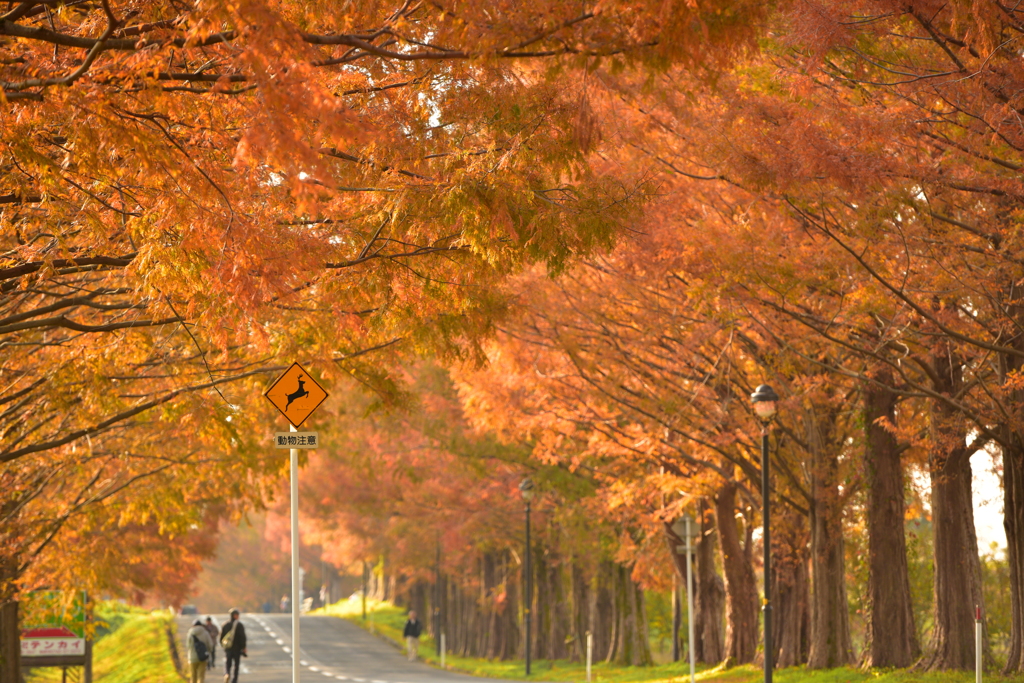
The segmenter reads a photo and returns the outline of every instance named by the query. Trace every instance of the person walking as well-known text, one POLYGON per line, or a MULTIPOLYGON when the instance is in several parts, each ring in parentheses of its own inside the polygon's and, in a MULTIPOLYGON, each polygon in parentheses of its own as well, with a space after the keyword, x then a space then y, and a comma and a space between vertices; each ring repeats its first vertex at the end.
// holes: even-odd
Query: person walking
POLYGON ((240 620, 240 613, 238 609, 232 609, 230 613, 230 619, 222 628, 220 632, 220 640, 225 659, 225 674, 224 683, 237 683, 240 666, 240 660, 242 656, 247 656, 246 645, 246 636, 244 626, 240 620))
POLYGON ((406 640, 408 661, 416 661, 418 652, 419 639, 422 629, 422 624, 418 621, 416 611, 412 610, 406 623, 403 634, 406 640))
POLYGON ((204 626, 210 635, 213 644, 210 650, 209 657, 208 668, 212 669, 216 666, 215 661, 215 655, 217 642, 219 638, 219 628, 214 624, 211 616, 207 616, 205 622, 204 626))
POLYGON ((209 633, 203 625, 201 620, 197 619, 189 630, 186 637, 186 649, 190 675, 189 683, 204 683, 208 660, 213 647, 213 641, 209 633))

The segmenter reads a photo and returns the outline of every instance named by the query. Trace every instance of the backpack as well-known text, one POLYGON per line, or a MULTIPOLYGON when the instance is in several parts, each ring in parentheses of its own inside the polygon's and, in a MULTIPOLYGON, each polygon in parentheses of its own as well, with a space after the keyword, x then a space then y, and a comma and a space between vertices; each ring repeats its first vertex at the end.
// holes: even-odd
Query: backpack
POLYGON ((193 635, 192 638, 192 644, 199 662, 204 662, 208 660, 209 656, 209 652, 204 642, 193 635))
POLYGON ((221 645, 226 652, 232 648, 233 641, 236 627, 240 620, 235 620, 229 632, 224 635, 221 639, 221 645))

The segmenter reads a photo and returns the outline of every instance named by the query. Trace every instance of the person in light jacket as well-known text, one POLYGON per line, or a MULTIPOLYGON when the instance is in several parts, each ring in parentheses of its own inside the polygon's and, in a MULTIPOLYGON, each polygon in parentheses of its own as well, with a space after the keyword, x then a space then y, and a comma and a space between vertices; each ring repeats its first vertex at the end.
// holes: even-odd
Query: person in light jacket
POLYGON ((186 638, 186 649, 190 675, 190 683, 204 683, 208 660, 213 648, 213 640, 201 620, 197 619, 188 632, 186 638), (196 643, 201 643, 205 648, 206 659, 200 660, 197 650, 196 643))

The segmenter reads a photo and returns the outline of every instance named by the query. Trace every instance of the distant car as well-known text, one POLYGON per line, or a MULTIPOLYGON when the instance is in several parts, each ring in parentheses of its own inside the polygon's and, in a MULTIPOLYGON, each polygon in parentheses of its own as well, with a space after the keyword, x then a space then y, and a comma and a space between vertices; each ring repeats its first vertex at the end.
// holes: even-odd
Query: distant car
POLYGON ((183 615, 197 615, 198 611, 196 605, 185 605, 181 607, 180 614, 183 615))

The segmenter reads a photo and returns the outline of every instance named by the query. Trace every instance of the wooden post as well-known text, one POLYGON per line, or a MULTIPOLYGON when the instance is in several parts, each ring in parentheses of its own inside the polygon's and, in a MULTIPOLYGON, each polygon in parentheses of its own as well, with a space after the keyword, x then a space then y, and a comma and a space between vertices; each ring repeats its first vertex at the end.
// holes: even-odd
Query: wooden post
POLYGON ((18 623, 18 604, 15 600, 10 602, 0 603, 0 680, 16 682, 21 680, 20 643, 18 623))

